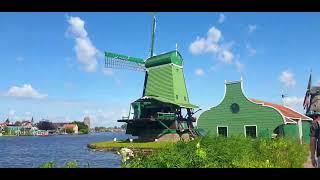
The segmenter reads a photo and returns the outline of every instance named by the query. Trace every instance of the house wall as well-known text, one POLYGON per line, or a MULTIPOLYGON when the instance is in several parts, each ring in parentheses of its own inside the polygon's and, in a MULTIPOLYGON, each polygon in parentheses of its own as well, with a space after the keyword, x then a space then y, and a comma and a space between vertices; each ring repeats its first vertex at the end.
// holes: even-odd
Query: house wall
POLYGON ((303 143, 307 143, 306 144, 310 143, 310 127, 312 122, 310 121, 302 121, 302 130, 303 134, 302 139, 303 143))
POLYGON ((242 87, 241 82, 232 83, 226 84, 226 90, 224 98, 220 104, 202 113, 199 118, 197 126, 213 134, 217 135, 217 126, 228 126, 228 136, 236 135, 240 135, 244 136, 244 125, 257 125, 257 137, 272 137, 272 134, 275 128, 283 124, 284 122, 282 116, 278 111, 273 108, 260 105, 252 102, 248 100, 245 96, 242 91, 242 87), (239 105, 240 109, 238 113, 232 113, 230 106, 234 103, 236 103, 239 105))

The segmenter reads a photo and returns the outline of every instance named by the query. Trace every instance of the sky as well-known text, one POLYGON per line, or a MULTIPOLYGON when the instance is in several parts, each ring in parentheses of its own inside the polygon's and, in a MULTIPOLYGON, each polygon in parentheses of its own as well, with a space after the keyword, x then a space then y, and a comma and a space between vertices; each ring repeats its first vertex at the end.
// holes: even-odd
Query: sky
MULTIPOLYGON (((66 12, 64 13, 0 13, 0 20, 0 73, 0 121, 8 118, 14 121, 34 117, 35 122, 45 118, 55 122, 60 122, 78 120, 82 121, 85 116, 90 116, 93 126, 119 126, 117 119, 128 115, 129 107, 131 102, 141 97, 144 78, 144 73, 126 70, 105 69, 104 64, 104 52, 109 51, 145 59, 148 58, 151 40, 152 13, 86 13, 66 12)), ((319 13, 210 13, 156 13, 157 21, 155 40, 155 54, 159 54, 176 49, 176 45, 184 60, 184 70, 190 102, 199 106, 203 111, 217 105, 224 96, 224 82, 243 79, 244 90, 246 97, 287 105, 298 111, 303 112, 302 104, 311 68, 313 85, 320 84, 320 70, 313 67, 318 65, 320 54, 320 30, 319 13), (287 98, 281 99, 281 94, 285 94, 287 98)))

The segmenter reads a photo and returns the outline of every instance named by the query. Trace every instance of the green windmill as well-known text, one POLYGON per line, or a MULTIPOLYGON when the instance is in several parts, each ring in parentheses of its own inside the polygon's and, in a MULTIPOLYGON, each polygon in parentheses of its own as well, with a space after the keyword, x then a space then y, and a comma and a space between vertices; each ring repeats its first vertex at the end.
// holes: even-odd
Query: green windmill
POLYGON ((131 103, 129 115, 128 117, 124 117, 117 122, 126 122, 127 126, 126 133, 134 136, 138 136, 140 140, 145 140, 152 141, 156 139, 163 140, 175 140, 181 137, 194 137, 198 135, 197 131, 194 128, 193 123, 197 119, 193 117, 194 111, 197 106, 190 103, 185 82, 183 67, 183 59, 180 53, 176 50, 155 56, 154 55, 154 39, 156 23, 156 17, 153 15, 152 35, 152 39, 149 58, 145 60, 138 58, 128 56, 109 52, 105 52, 105 68, 127 69, 145 72, 145 76, 142 97, 131 103))

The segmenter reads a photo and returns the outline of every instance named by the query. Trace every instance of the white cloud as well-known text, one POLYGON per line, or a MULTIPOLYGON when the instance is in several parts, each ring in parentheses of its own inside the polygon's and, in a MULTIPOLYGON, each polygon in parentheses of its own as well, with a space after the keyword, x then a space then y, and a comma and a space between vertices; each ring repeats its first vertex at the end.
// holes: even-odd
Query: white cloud
POLYGON ((296 81, 294 77, 294 75, 291 71, 287 70, 285 71, 283 71, 280 76, 279 79, 283 84, 286 87, 294 86, 296 85, 296 81))
POLYGON ((227 17, 223 14, 220 14, 219 17, 218 23, 220 23, 220 24, 224 22, 226 18, 227 17))
POLYGON ((250 33, 254 33, 252 32, 256 31, 257 27, 257 25, 248 25, 248 32, 250 33))
POLYGON ((120 119, 125 116, 128 116, 128 110, 125 108, 116 108, 118 109, 113 108, 105 109, 98 108, 96 109, 87 109, 83 111, 83 116, 87 116, 90 117, 92 125, 95 126, 118 126, 121 124, 116 121, 119 119, 120 119))
POLYGON ((197 37, 197 38, 194 42, 190 44, 189 49, 190 50, 192 54, 199 54, 203 53, 207 46, 206 41, 204 38, 201 38, 197 37))
POLYGON ((235 59, 235 62, 236 68, 238 72, 242 72, 244 68, 244 64, 242 63, 237 59, 236 61, 235 59))
POLYGON ((214 27, 211 27, 207 33, 207 41, 210 43, 218 43, 218 42, 220 39, 222 35, 221 31, 218 29, 214 27))
POLYGON ((320 80, 318 80, 317 83, 318 86, 320 86, 320 80))
POLYGON ((24 85, 20 87, 16 86, 12 86, 8 91, 6 94, 8 96, 22 98, 40 99, 43 99, 48 97, 48 95, 46 94, 42 94, 37 91, 38 90, 33 89, 33 87, 29 84, 24 84, 24 85))
POLYGON ((230 50, 233 44, 233 42, 229 43, 221 44, 222 34, 220 30, 215 27, 211 27, 208 31, 206 37, 197 37, 195 41, 190 44, 189 49, 189 50, 192 54, 197 55, 206 53, 210 53, 218 57, 219 60, 225 63, 231 64, 232 60, 233 60, 234 56, 231 50, 230 50))
POLYGON ((203 69, 199 68, 195 70, 195 75, 199 76, 203 76, 205 73, 203 69))
POLYGON ((304 97, 300 97, 292 96, 291 97, 287 97, 283 98, 284 104, 285 105, 297 111, 303 112, 302 111, 302 107, 304 106, 302 106, 304 99, 304 97))
POLYGON ((70 35, 75 41, 75 45, 74 49, 76 53, 77 58, 80 63, 84 65, 84 70, 87 72, 95 72, 97 67, 97 59, 100 54, 100 53, 92 43, 84 26, 85 26, 85 22, 79 17, 71 17, 73 16, 69 17, 68 18, 67 22, 68 20, 69 26, 67 31, 67 35, 70 35))
POLYGON ((254 50, 253 46, 252 48, 250 44, 246 44, 246 49, 247 49, 249 54, 247 55, 252 56, 254 56, 256 53, 257 52, 255 48, 254 50))
POLYGON ((109 76, 113 76, 114 74, 114 73, 113 69, 109 68, 105 68, 102 70, 104 75, 109 76))
POLYGON ((220 60, 224 62, 229 64, 231 63, 234 56, 233 56, 232 52, 231 52, 228 50, 222 50, 222 52, 218 54, 220 55, 218 56, 220 60))

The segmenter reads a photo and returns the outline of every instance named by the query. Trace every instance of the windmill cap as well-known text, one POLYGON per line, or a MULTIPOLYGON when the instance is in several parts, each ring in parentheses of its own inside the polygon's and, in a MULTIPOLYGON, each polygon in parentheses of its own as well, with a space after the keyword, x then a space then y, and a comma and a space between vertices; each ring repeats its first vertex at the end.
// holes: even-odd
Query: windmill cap
POLYGON ((145 65, 146 68, 148 68, 161 65, 167 64, 171 64, 171 63, 176 65, 181 66, 183 65, 183 61, 182 57, 180 53, 176 51, 171 51, 169 52, 155 56, 152 57, 146 60, 145 65))

